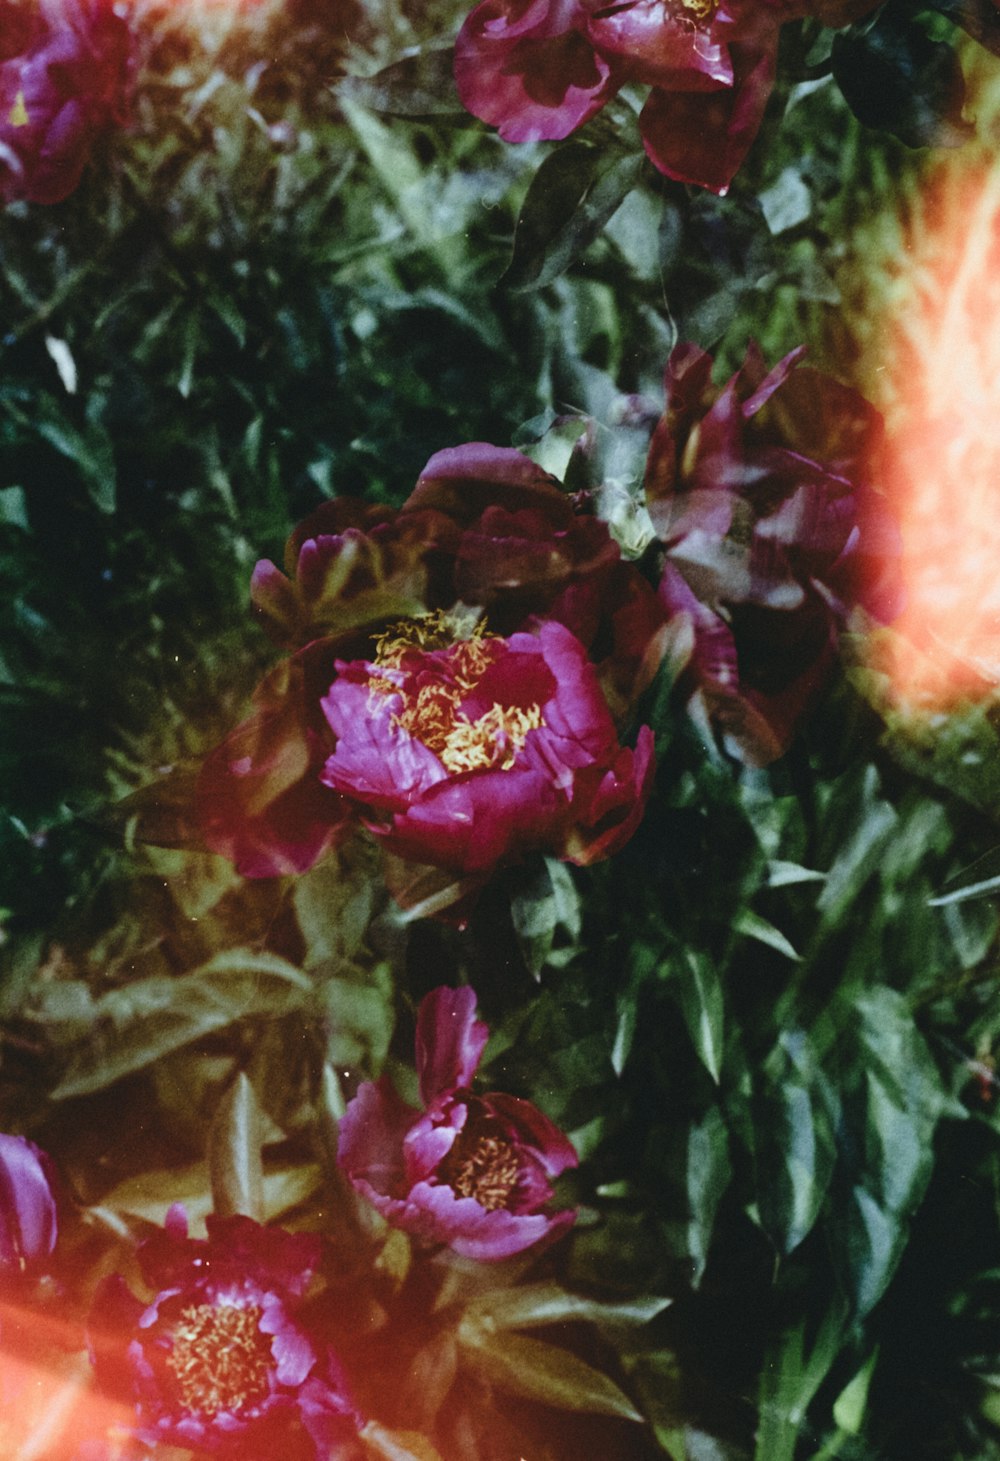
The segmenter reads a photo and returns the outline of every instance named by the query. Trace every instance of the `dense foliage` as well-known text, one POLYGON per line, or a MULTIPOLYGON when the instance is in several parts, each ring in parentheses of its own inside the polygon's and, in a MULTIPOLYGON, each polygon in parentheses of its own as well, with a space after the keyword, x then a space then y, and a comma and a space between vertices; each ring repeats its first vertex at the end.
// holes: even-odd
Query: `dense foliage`
POLYGON ((909 298, 897 231, 942 147, 992 160, 989 114, 975 133, 964 75, 988 98, 1000 36, 993 0, 766 6, 766 36, 737 4, 686 7, 717 45, 714 79, 661 41, 657 6, 414 6, 358 0, 0 0, 0 571, 7 608, 0 644, 0 1012, 0 1339, 4 1360, 0 1453, 14 1461, 135 1461, 144 1456, 429 1461, 669 1457, 676 1461, 981 1461, 1000 1456, 996 949, 1000 783, 995 666, 933 713, 898 687, 900 541, 872 381, 880 312, 909 298), (546 104, 562 121, 523 135, 470 100, 470 35, 478 26, 503 64, 519 36, 524 87, 556 44, 546 104), (714 121, 752 107, 723 177, 665 165, 649 129, 676 106, 695 158, 705 102, 714 121), (599 78, 580 101, 579 47, 599 78))

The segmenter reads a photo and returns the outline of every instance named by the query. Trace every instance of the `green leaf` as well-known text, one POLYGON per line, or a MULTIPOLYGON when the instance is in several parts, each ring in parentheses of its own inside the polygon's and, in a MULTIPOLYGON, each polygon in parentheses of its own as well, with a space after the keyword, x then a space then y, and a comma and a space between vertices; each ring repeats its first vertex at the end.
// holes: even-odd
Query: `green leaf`
POLYGON ((676 993, 687 1028, 696 1052, 715 1083, 720 1081, 724 1043, 724 1002, 722 986, 714 959, 690 948, 674 968, 672 987, 676 993))
POLYGON ((261 1112, 251 1083, 244 1072, 239 1072, 222 1099, 211 1126, 208 1139, 208 1158, 214 1210, 219 1216, 243 1215, 262 1222, 264 1211, 261 1121, 261 1112))
POLYGON ((556 148, 542 163, 531 182, 517 222, 511 261, 500 282, 511 289, 526 290, 541 288, 561 276, 592 243, 631 189, 637 185, 646 161, 641 153, 609 159, 603 151, 581 141, 571 141, 556 148))
POLYGON ((958 58, 950 44, 932 39, 901 4, 889 4, 882 10, 875 24, 863 30, 836 35, 832 50, 832 71, 851 109, 864 125, 887 131, 910 147, 959 146, 973 131, 961 116, 966 91, 958 58))
POLYGON ((992 0, 928 0, 928 8, 936 11, 959 25, 980 44, 995 55, 1000 55, 1000 13, 992 0))
MULTIPOLYGON (((187 975, 144 978, 88 1001, 89 1029, 70 1038, 68 1062, 52 1095, 57 1101, 95 1092, 152 1063, 162 1055, 241 1020, 258 1016, 276 1017, 307 1007, 313 994, 311 981, 298 969, 276 955, 239 949, 220 954, 187 975)), ((45 1024, 44 997, 32 1018, 45 1024)))
POLYGON ((665 1297, 642 1297, 614 1302, 603 1302, 572 1293, 553 1283, 539 1283, 485 1294, 472 1301, 466 1309, 467 1319, 499 1329, 523 1329, 571 1321, 586 1321, 601 1326, 644 1325, 668 1307, 672 1300, 665 1297))
POLYGON ((620 1388, 606 1376, 564 1349, 504 1330, 496 1334, 478 1325, 463 1324, 458 1332, 464 1360, 493 1384, 515 1395, 558 1408, 640 1421, 644 1418, 620 1388))
POLYGON ((740 913, 733 923, 734 931, 747 937, 755 939, 794 961, 798 961, 800 956, 783 933, 767 920, 747 908, 740 913))
POLYGON ((802 1242, 815 1223, 832 1178, 836 1153, 837 1094, 821 1070, 814 1047, 804 1030, 784 1030, 763 1066, 761 1089, 755 1106, 757 1201, 762 1226, 779 1252, 788 1255, 802 1242))
POLYGON ((371 77, 349 76, 340 81, 337 93, 372 111, 397 117, 466 116, 466 112, 459 98, 454 79, 454 48, 425 51, 391 64, 371 77))
POLYGON ((554 859, 546 858, 530 881, 520 886, 511 898, 511 917, 520 947, 530 972, 537 977, 547 964, 556 967, 563 967, 576 952, 582 926, 580 896, 568 867, 554 859))

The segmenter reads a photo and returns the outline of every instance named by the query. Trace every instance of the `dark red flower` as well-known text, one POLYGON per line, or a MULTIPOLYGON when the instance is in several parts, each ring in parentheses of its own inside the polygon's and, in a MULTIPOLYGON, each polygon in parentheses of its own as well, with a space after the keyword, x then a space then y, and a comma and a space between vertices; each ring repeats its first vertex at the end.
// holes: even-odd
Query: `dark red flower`
POLYGON ((132 62, 132 37, 126 22, 116 14, 111 0, 39 0, 37 5, 23 5, 0 0, 0 199, 56 203, 75 189, 96 140, 106 129, 126 123, 132 62))
POLYGON ((208 1239, 189 1239, 184 1210, 175 1206, 168 1215, 165 1229, 139 1248, 141 1272, 153 1295, 147 1304, 134 1297, 120 1279, 109 1280, 100 1291, 91 1322, 92 1346, 99 1379, 129 1393, 136 1407, 136 1434, 149 1445, 172 1445, 242 1461, 277 1453, 290 1457, 327 1457, 330 1438, 355 1436, 359 1421, 335 1356, 300 1322, 302 1299, 318 1266, 321 1248, 317 1237, 264 1227, 246 1217, 208 1218, 208 1239))
POLYGON ((464 874, 483 874, 539 850, 583 865, 609 854, 628 840, 640 818, 653 776, 652 734, 642 727, 635 752, 621 747, 593 667, 579 641, 557 621, 541 621, 535 633, 517 633, 507 638, 478 633, 456 638, 447 619, 401 623, 396 634, 382 638, 372 659, 338 663, 338 674, 322 704, 337 742, 322 772, 323 782, 363 809, 367 827, 389 850, 406 859, 464 874))
POLYGON ((898 529, 886 502, 870 485, 869 472, 881 430, 881 417, 857 392, 800 363, 801 348, 767 372, 757 349, 752 346, 741 369, 721 390, 711 387, 711 358, 694 345, 681 345, 672 354, 665 376, 667 404, 651 444, 645 480, 650 517, 667 554, 660 591, 670 612, 689 614, 696 641, 688 675, 689 687, 741 754, 754 761, 768 761, 786 749, 797 723, 825 681, 835 654, 838 632, 856 606, 885 622, 899 609, 898 529))
POLYGON ((447 1245, 464 1257, 481 1260, 501 1260, 562 1232, 574 1221, 574 1211, 544 1212, 552 1196, 551 1180, 578 1162, 569 1139, 530 1102, 497 1092, 475 1097, 470 1090, 489 1031, 475 1016, 474 990, 439 988, 424 998, 418 1013, 415 1051, 423 1111, 405 1105, 386 1076, 361 1086, 341 1121, 338 1162, 352 1183, 390 1223, 429 1244, 447 1245))

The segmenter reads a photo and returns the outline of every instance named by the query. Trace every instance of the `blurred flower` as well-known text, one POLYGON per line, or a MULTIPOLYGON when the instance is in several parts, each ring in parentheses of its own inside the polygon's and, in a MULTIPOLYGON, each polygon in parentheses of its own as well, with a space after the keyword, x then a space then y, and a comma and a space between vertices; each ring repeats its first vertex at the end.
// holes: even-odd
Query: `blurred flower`
POLYGON ((475 1097, 469 1090, 490 1032, 475 1016, 476 997, 472 988, 433 990, 420 1004, 416 1034, 416 1058, 423 1112, 405 1105, 386 1076, 361 1085, 341 1121, 338 1162, 352 1183, 391 1224, 430 1244, 445 1244, 464 1257, 482 1260, 503 1259, 562 1232, 575 1221, 572 1209, 549 1214, 543 1210, 552 1195, 550 1180, 578 1163, 570 1141, 532 1103, 498 1092, 475 1097))
POLYGON ((373 658, 342 663, 322 705, 337 741, 321 780, 363 809, 368 829, 391 851, 406 859, 464 874, 484 874, 539 849, 582 865, 603 857, 622 846, 638 824, 653 776, 652 733, 642 727, 635 752, 621 747, 594 670, 578 640, 557 621, 541 621, 535 633, 516 633, 506 639, 477 629, 468 634, 444 615, 394 625, 379 641, 373 658))
POLYGON ((764 763, 787 749, 796 725, 825 682, 835 654, 838 632, 856 606, 886 622, 899 608, 899 532, 887 503, 870 485, 869 475, 881 434, 881 417, 858 393, 816 370, 798 365, 803 349, 791 353, 768 374, 756 346, 751 346, 742 367, 721 390, 711 385, 712 358, 692 344, 675 348, 665 372, 666 409, 653 434, 645 477, 649 514, 666 553, 661 589, 668 610, 691 617, 696 643, 687 674, 689 688, 736 750, 748 760, 764 763))
POLYGON ((638 82, 652 88, 638 121, 645 149, 659 171, 670 177, 724 194, 757 134, 774 82, 780 25, 812 13, 828 24, 842 24, 873 7, 879 0, 722 0, 627 0, 609 5, 597 0, 482 0, 463 23, 456 43, 455 74, 460 97, 469 111, 497 128, 505 140, 515 142, 564 138, 593 116, 625 83, 638 82))
POLYGON ((111 0, 39 0, 35 5, 0 0, 0 199, 58 203, 76 188, 95 141, 108 128, 126 123, 132 59, 132 37, 126 22, 115 13, 111 0))
POLYGON ((335 1357, 299 1322, 300 1304, 319 1263, 320 1243, 316 1237, 264 1227, 246 1217, 207 1218, 208 1239, 189 1239, 183 1209, 175 1206, 168 1215, 165 1229, 139 1247, 140 1269, 154 1296, 147 1305, 134 1297, 120 1278, 108 1280, 99 1292, 91 1323, 92 1350, 100 1382, 130 1394, 136 1406, 136 1434, 149 1445, 172 1445, 246 1461, 278 1451, 285 1460, 328 1456, 330 1441, 355 1435, 358 1422, 335 1357))
POLYGON ((49 1176, 47 1159, 37 1146, 22 1136, 0 1134, 0 1281, 27 1277, 43 1269, 55 1246, 57 1235, 57 1211, 49 1176))

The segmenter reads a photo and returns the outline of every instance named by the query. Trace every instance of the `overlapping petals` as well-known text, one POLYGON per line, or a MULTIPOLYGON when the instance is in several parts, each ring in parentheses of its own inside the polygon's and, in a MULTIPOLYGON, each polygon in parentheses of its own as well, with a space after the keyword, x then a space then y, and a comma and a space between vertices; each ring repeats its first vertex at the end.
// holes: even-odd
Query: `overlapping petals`
POLYGON ((58 203, 76 188, 95 142, 104 131, 127 122, 133 39, 126 22, 115 13, 111 0, 41 0, 35 5, 0 0, 0 201, 20 199, 41 203, 58 203))
POLYGON ((578 640, 558 622, 545 620, 534 634, 471 637, 439 650, 405 646, 397 656, 338 664, 338 675, 322 705, 337 742, 321 776, 326 785, 365 808, 368 828, 389 850, 406 859, 464 874, 484 873, 540 850, 583 864, 622 846, 638 822, 652 778, 652 736, 647 726, 641 730, 635 752, 621 747, 595 672, 578 640))
POLYGON ((130 1396, 136 1408, 136 1434, 150 1445, 169 1444, 231 1458, 269 1455, 273 1446, 284 1456, 318 1458, 336 1431, 346 1438, 356 1434, 358 1419, 336 1358, 302 1323, 301 1304, 321 1256, 318 1238, 264 1227, 245 1217, 208 1218, 208 1239, 189 1239, 183 1209, 173 1208, 164 1229, 140 1247, 141 1274, 154 1296, 144 1304, 117 1278, 104 1283, 92 1316, 92 1349, 101 1382, 130 1396))
POLYGON ((692 344, 674 351, 666 371, 666 410, 653 435, 645 483, 650 515, 667 556, 660 591, 669 610, 689 615, 695 631, 695 650, 688 671, 689 686, 733 745, 750 760, 767 762, 787 748, 797 723, 824 683, 835 654, 838 630, 857 606, 884 622, 899 608, 898 531, 888 506, 869 481, 882 424, 875 410, 855 391, 799 363, 802 351, 793 352, 769 372, 752 346, 740 371, 719 391, 711 387, 711 358, 692 344))
POLYGON ((335 499, 301 523, 288 542, 284 573, 268 560, 257 565, 252 582, 253 606, 274 638, 292 653, 257 688, 254 713, 206 758, 198 786, 204 843, 253 878, 305 871, 363 820, 391 854, 483 881, 493 868, 540 849, 582 864, 607 855, 627 840, 641 814, 653 771, 649 731, 641 732, 634 752, 617 740, 663 657, 668 616, 654 588, 622 556, 605 523, 583 511, 548 473, 518 451, 475 442, 435 454, 401 510, 335 499), (460 691, 447 669, 474 644, 491 658, 481 688, 460 691), (412 650, 402 663, 385 664, 378 647, 394 637, 412 650), (412 708, 432 694, 419 676, 438 681, 437 722, 412 708), (528 701, 515 681, 526 665, 533 691, 528 701), (451 705, 446 755, 440 716, 445 699, 451 705), (475 751, 468 763, 457 752, 463 738, 475 751))
POLYGON ((813 13, 826 24, 841 25, 873 8, 877 0, 815 3, 809 0, 575 0, 482 0, 463 23, 456 44, 455 75, 460 97, 469 111, 497 128, 507 142, 564 138, 590 118, 626 83, 637 82, 652 88, 638 121, 646 152, 660 172, 670 177, 724 194, 757 134, 774 82, 780 25, 813 13))
POLYGON ((416 1058, 423 1111, 405 1105, 387 1077, 361 1086, 342 1119, 338 1161, 352 1183, 390 1223, 429 1245, 446 1245, 462 1256, 478 1260, 499 1260, 556 1237, 574 1222, 574 1211, 547 1212, 554 1178, 578 1162, 572 1144, 532 1103, 501 1093, 474 1096, 469 1090, 488 1036, 487 1027, 475 1018, 476 997, 473 990, 439 988, 422 1000, 417 1021, 416 1058))

